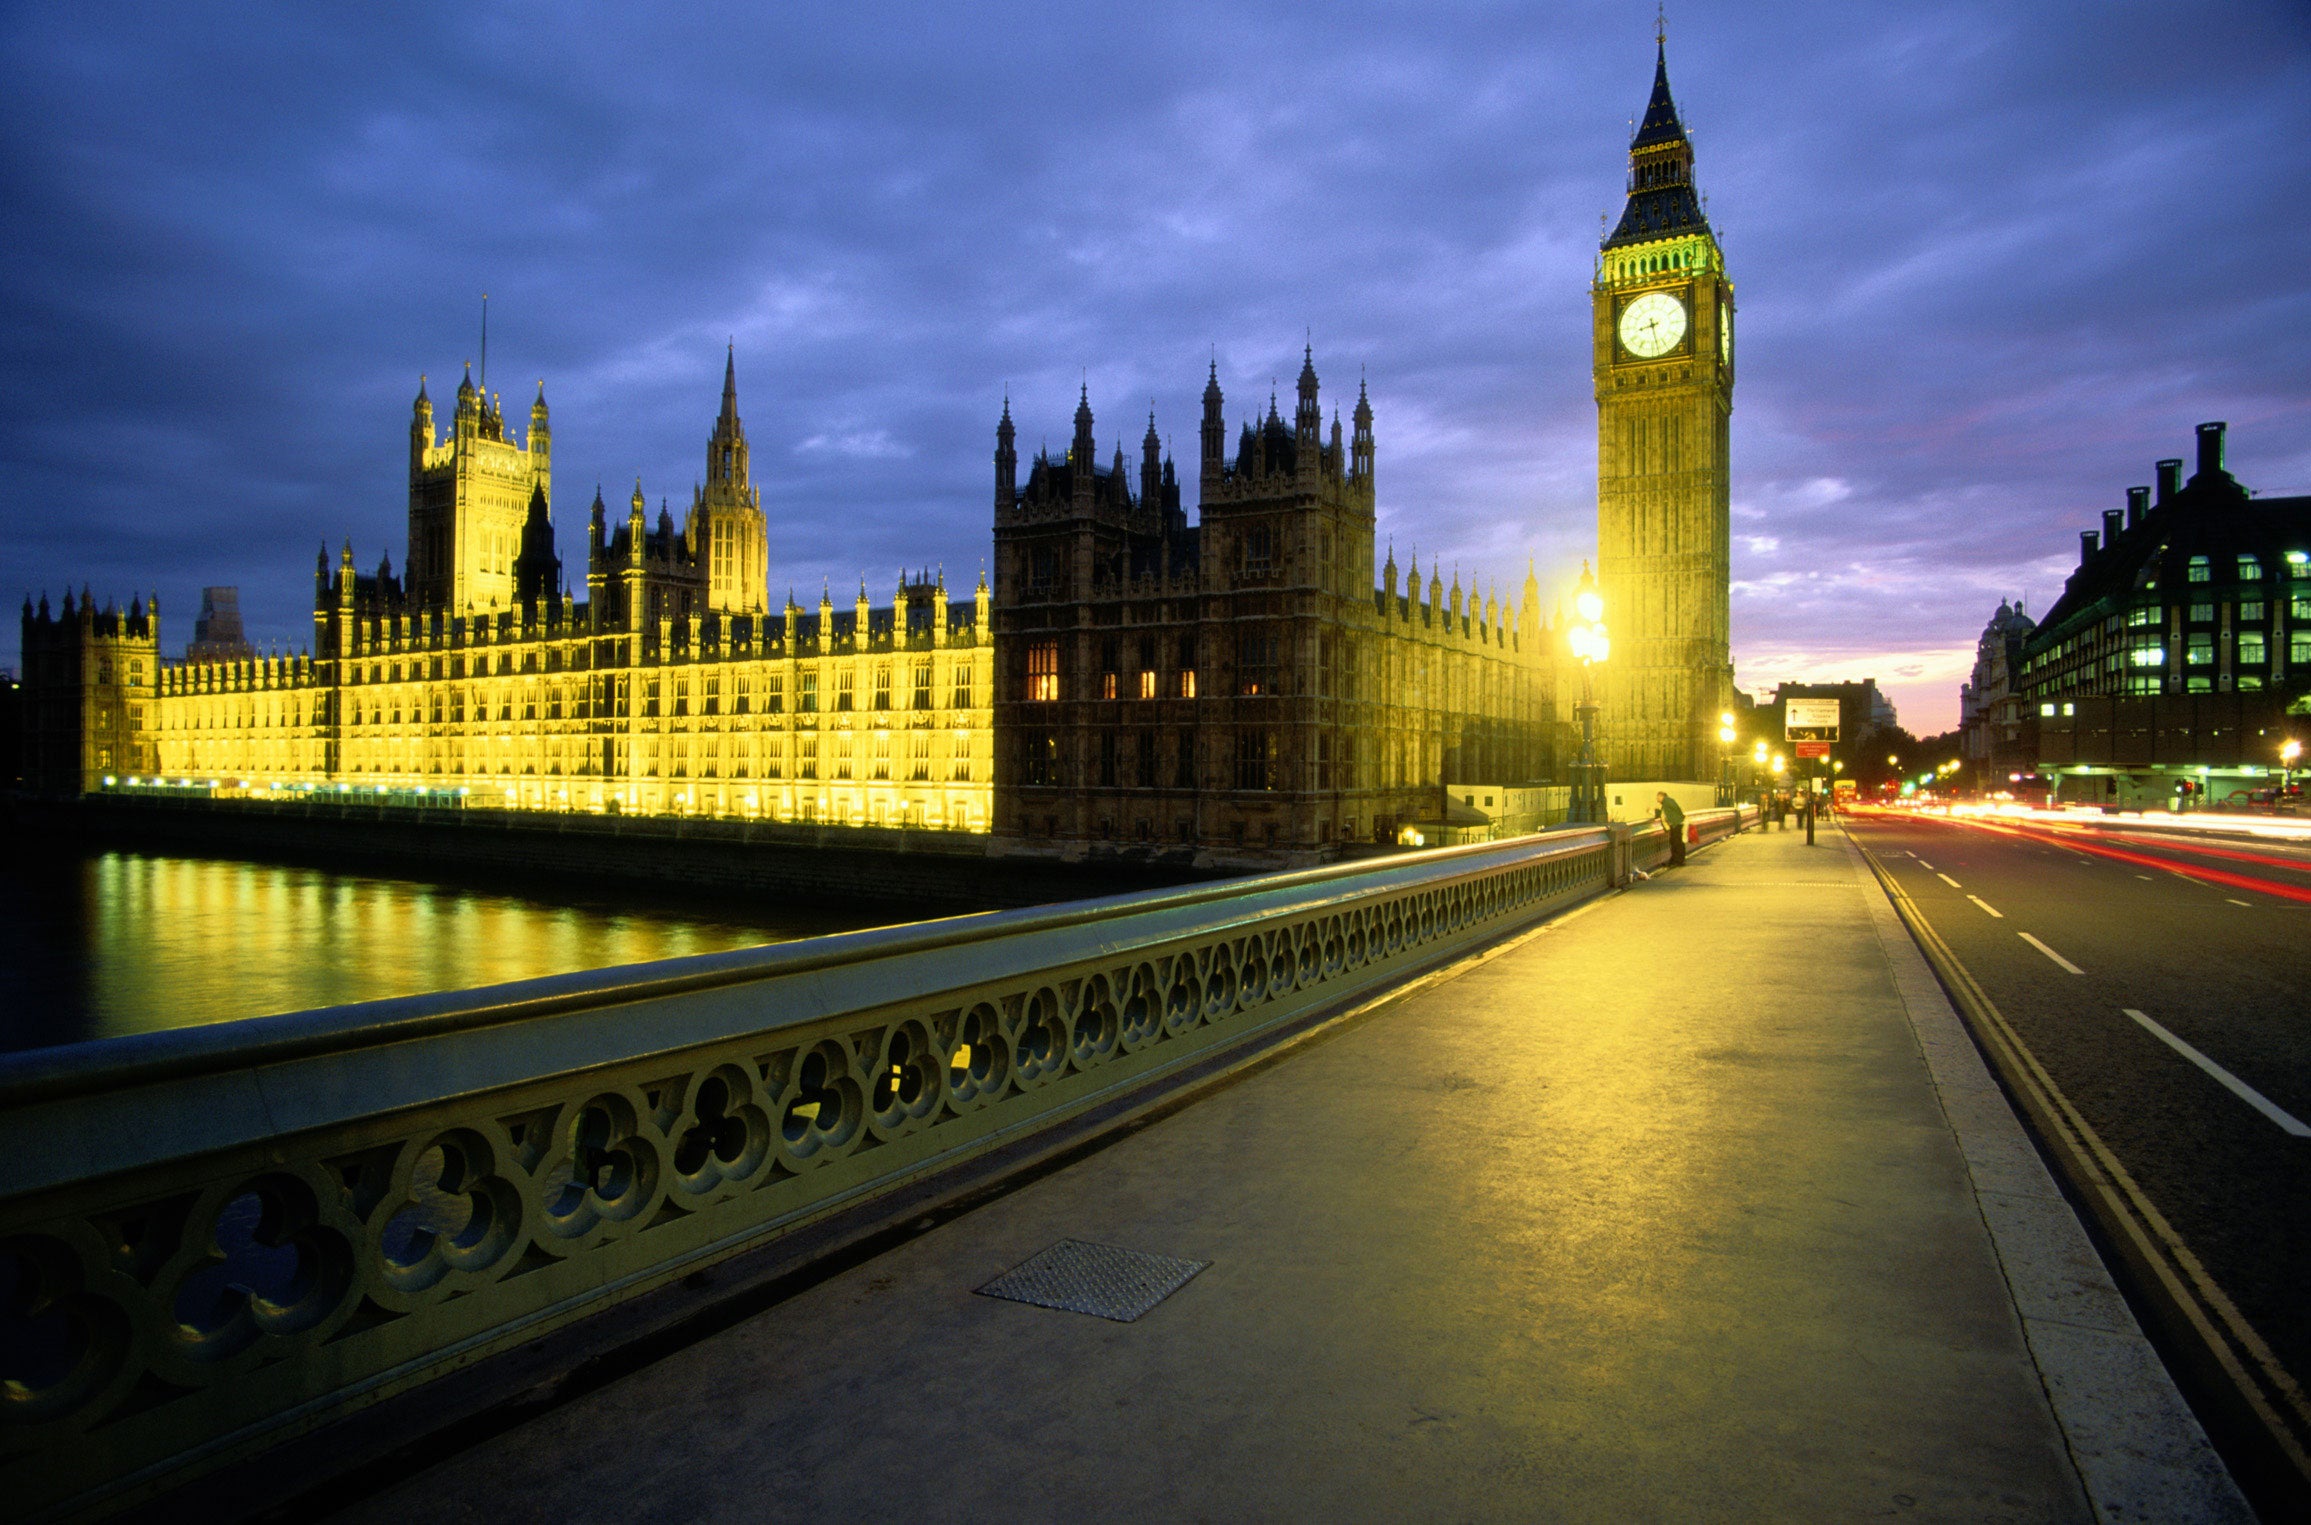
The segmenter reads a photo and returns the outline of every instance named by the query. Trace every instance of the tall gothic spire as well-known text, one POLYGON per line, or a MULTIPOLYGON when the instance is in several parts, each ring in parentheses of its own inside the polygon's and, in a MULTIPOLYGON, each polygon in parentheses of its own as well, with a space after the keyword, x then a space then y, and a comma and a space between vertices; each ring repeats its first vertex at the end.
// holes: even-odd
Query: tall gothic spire
POLYGON ((1628 197, 1622 219, 1603 243, 1605 249, 1709 230, 1693 184, 1692 147, 1673 98, 1666 71, 1665 45, 1657 44, 1656 74, 1646 112, 1631 141, 1628 197))

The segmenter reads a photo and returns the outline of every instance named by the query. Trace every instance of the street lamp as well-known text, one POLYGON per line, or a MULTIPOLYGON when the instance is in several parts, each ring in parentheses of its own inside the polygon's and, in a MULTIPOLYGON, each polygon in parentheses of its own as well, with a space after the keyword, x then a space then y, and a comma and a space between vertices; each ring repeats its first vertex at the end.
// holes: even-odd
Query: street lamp
POLYGON ((2302 743, 2297 739, 2289 738, 2280 747, 2280 756, 2283 766, 2280 799, 2284 801, 2291 786, 2291 775, 2302 754, 2302 743))
POLYGON ((1603 618, 1604 604, 1588 565, 1585 561, 1574 603, 1579 622, 1568 633, 1570 647, 1582 670, 1582 698, 1577 710, 1583 733, 1582 753, 1572 766, 1572 784, 1567 817, 1568 824, 1602 824, 1605 819, 1605 765, 1596 752, 1595 724, 1598 708, 1593 695, 1592 668, 1609 658, 1610 640, 1603 618))

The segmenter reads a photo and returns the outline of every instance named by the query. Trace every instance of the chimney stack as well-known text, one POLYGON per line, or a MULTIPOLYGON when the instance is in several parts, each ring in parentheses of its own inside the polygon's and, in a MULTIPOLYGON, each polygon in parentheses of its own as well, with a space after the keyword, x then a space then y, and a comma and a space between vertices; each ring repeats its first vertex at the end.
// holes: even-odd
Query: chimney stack
POLYGON ((2080 563, 2082 567, 2091 562, 2096 553, 2098 537, 2096 531, 2085 531, 2080 534, 2081 552, 2080 563))
POLYGON ((2139 525, 2148 507, 2150 488, 2146 486, 2134 486, 2127 489, 2127 506, 2125 514, 2127 528, 2131 529, 2139 525))
POLYGON ((2180 489, 2181 470, 2184 462, 2179 458, 2161 459, 2155 463, 2156 479, 2156 503, 2162 505, 2171 499, 2180 489))
POLYGON ((2119 510, 2105 510, 2102 515, 2103 521, 2102 543, 2107 548, 2114 548, 2121 532, 2123 513, 2119 510))
POLYGON ((2211 480, 2225 474, 2224 451, 2226 423, 2220 421, 2200 423, 2196 428, 2197 442, 2197 476, 2211 480))

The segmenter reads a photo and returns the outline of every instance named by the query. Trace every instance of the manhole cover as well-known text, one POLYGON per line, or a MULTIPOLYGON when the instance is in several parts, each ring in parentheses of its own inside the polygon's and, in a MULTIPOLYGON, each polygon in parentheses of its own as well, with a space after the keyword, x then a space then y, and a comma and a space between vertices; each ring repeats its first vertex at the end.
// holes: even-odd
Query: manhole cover
POLYGON ((1073 1240, 1062 1240, 977 1290, 980 1294, 1125 1322, 1138 1319, 1211 1264, 1073 1240))

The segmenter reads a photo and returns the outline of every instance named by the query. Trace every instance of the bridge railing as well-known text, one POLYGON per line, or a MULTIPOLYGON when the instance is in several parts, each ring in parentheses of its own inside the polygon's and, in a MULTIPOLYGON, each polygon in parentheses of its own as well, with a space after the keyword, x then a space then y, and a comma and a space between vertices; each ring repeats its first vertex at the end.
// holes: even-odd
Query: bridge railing
POLYGON ((740 951, 0 1056, 0 1357, 0 1488, 25 1512, 83 1514, 122 1506, 927 1176, 1105 1104, 1294 1019, 1340 1005, 1604 889, 1667 848, 1658 831, 1593 828, 1186 888, 887 928, 740 951))

